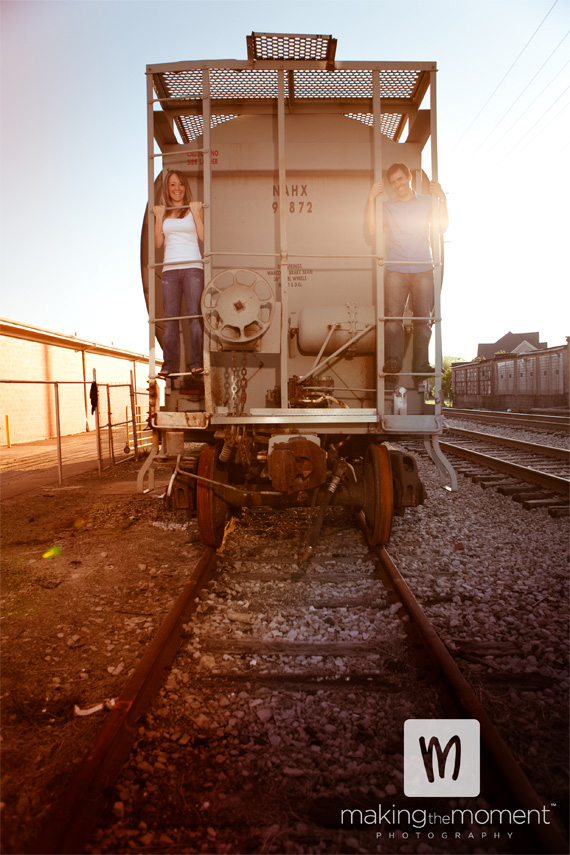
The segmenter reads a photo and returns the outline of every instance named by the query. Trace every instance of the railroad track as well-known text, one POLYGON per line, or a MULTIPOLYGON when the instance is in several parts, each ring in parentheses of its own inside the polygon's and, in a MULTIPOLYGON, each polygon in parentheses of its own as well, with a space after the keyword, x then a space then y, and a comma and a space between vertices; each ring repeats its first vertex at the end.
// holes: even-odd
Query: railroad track
MULTIPOLYGON (((300 525, 306 525, 305 515, 293 510, 278 516, 260 511, 245 513, 217 556, 217 573, 213 571, 214 553, 208 550, 109 717, 108 722, 52 814, 35 852, 79 852, 100 812, 105 826, 118 824, 117 837, 108 838, 110 849, 101 848, 106 833, 102 826, 93 841, 99 851, 153 851, 186 845, 190 851, 279 851, 280 835, 316 852, 352 850, 355 828, 339 825, 342 810, 364 810, 383 798, 386 805, 402 804, 401 726, 406 719, 463 717, 479 719, 497 790, 476 801, 479 807, 508 792, 517 808, 542 810, 542 804, 384 549, 371 551, 342 509, 333 509, 311 560, 301 571, 296 562, 300 525), (105 813, 105 796, 134 744, 114 791, 123 796, 105 813), (148 713, 142 716, 182 640, 184 645, 148 713), (159 819, 167 829, 185 829, 180 838, 152 831, 159 819), (125 804, 136 829, 122 837, 125 804)), ((562 831, 553 823, 539 842, 541 852, 561 852, 562 831)), ((375 851, 378 827, 369 831, 371 851, 375 851)))
POLYGON ((567 435, 570 430, 570 417, 566 415, 560 415, 529 413, 512 413, 496 411, 461 409, 453 407, 445 407, 443 411, 445 415, 451 418, 466 419, 483 423, 491 423, 507 425, 515 427, 552 431, 567 435))
POLYGON ((523 504, 526 509, 546 508, 551 516, 567 516, 570 509, 570 451, 566 449, 516 440, 500 436, 456 428, 446 428, 444 441, 440 442, 440 447, 449 455, 463 458, 464 464, 454 466, 457 472, 471 478, 483 487, 491 487, 523 504))

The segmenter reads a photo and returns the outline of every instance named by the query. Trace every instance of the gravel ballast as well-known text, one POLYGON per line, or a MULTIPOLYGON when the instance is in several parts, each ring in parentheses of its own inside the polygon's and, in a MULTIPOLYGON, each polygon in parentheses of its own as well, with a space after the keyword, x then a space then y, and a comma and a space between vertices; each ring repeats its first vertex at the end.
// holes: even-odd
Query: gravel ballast
MULTIPOLYGON (((348 687, 340 696, 323 686, 307 698, 291 690, 287 703, 271 686, 194 689, 187 667, 175 662, 166 684, 143 723, 123 780, 115 788, 105 824, 92 840, 88 851, 121 852, 496 852, 507 842, 462 838, 458 841, 403 838, 402 833, 371 842, 370 830, 339 834, 326 826, 330 814, 357 797, 362 804, 398 802, 402 792, 402 748, 393 723, 407 717, 437 716, 437 702, 428 688, 419 684, 411 698, 394 692, 379 711, 376 693, 348 687), (256 775, 260 768, 275 782, 262 803, 266 819, 249 837, 250 850, 237 849, 225 829, 239 815, 246 821, 259 797, 256 775), (297 797, 305 795, 315 767, 326 799, 312 803, 312 813, 291 823, 297 797), (180 790, 180 769, 194 781, 188 759, 205 760, 198 768, 209 771, 198 790, 180 790), (361 726, 379 721, 378 739, 373 752, 361 726), (172 784, 179 787, 170 812, 161 812, 172 784), (138 817, 133 808, 143 791, 148 815, 138 817), (326 755, 317 738, 321 727, 327 735, 326 755), (192 725, 182 726, 177 717, 181 707, 192 725), (324 829, 315 843, 315 827, 324 829), (378 748, 385 764, 380 771, 378 748)), ((3 533, 9 535, 3 557, 18 584, 4 590, 4 668, 19 683, 3 683, 5 753, 3 797, 4 852, 21 852, 48 806, 95 735, 105 711, 80 719, 72 715, 75 702, 83 709, 117 694, 184 582, 189 563, 198 551, 196 522, 166 510, 155 498, 100 494, 100 480, 92 478, 88 495, 56 490, 57 508, 42 494, 5 504, 3 533), (41 561, 41 555, 56 539, 64 549, 53 561, 41 561), (18 770, 18 757, 28 756, 25 772, 18 770), (49 758, 49 776, 38 774, 49 758), (58 762, 58 746, 67 745, 58 762)), ((519 505, 460 476, 458 493, 444 492, 433 464, 420 456, 420 472, 429 495, 426 504, 394 520, 389 553, 476 691, 545 803, 567 804, 568 614, 568 522, 542 510, 526 511, 519 505)), ((414 683, 399 647, 404 635, 397 608, 367 581, 368 559, 361 554, 354 585, 346 588, 347 612, 326 603, 338 596, 339 586, 317 578, 339 566, 331 562, 313 573, 312 603, 297 603, 288 582, 275 582, 274 596, 282 600, 281 611, 271 613, 265 601, 267 584, 252 578, 247 599, 232 599, 233 574, 248 573, 247 528, 238 546, 230 538, 219 558, 219 572, 201 597, 199 611, 209 617, 208 638, 263 636, 267 642, 316 640, 327 642, 369 641, 377 632, 393 631, 380 658, 367 658, 366 669, 414 683), (213 606, 225 597, 225 621, 219 620, 213 606)), ((218 668, 233 668, 240 679, 275 663, 204 649, 189 625, 185 654, 206 680, 218 668)), ((273 573, 283 538, 277 533, 267 537, 266 547, 277 551, 265 570, 273 573)), ((253 528, 266 526, 263 512, 244 513, 243 520, 253 528)), ((328 665, 337 676, 352 666, 340 655, 328 665)), ((345 551, 360 536, 346 531, 339 538, 345 551)), ((323 669, 320 658, 308 656, 302 667, 323 669)), ((285 543, 291 559, 302 535, 285 543)), ((279 663, 293 672, 301 666, 296 658, 279 663)), ((126 468, 113 478, 128 480, 134 474, 126 468)))

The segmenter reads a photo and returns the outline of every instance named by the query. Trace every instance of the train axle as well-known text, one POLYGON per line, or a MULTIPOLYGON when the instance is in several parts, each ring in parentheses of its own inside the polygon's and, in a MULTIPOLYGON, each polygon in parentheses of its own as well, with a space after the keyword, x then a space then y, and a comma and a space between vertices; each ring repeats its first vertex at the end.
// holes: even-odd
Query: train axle
POLYGON ((386 443, 369 443, 363 455, 349 459, 338 456, 338 450, 333 446, 329 454, 321 447, 318 438, 294 437, 272 437, 267 454, 259 452, 263 465, 244 466, 235 462, 240 457, 238 444, 228 455, 228 445, 203 445, 197 460, 179 462, 168 490, 172 504, 177 507, 196 508, 200 534, 205 543, 217 547, 221 545, 225 525, 232 512, 243 507, 267 507, 280 508, 336 505, 350 507, 363 512, 370 540, 375 544, 388 543, 393 515, 401 515, 406 507, 416 507, 424 501, 425 495, 414 458, 386 443))

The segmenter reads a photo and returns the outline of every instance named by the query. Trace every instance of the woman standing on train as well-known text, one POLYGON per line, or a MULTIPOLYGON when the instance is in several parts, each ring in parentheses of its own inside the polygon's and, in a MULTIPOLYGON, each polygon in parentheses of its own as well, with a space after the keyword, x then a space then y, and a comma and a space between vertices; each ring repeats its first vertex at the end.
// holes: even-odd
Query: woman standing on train
MULTIPOLYGON (((193 375, 203 374, 203 331, 200 304, 204 283, 203 265, 198 241, 204 238, 203 202, 193 201, 186 175, 176 170, 171 170, 166 173, 163 186, 162 203, 153 207, 155 222, 155 248, 164 247, 164 262, 162 270, 162 294, 165 319, 179 318, 181 314, 182 294, 184 294, 187 313, 190 317, 190 343, 191 349, 190 370, 193 375)), ((165 320, 163 344, 164 362, 158 377, 164 377, 180 372, 180 344, 178 320, 165 320)))

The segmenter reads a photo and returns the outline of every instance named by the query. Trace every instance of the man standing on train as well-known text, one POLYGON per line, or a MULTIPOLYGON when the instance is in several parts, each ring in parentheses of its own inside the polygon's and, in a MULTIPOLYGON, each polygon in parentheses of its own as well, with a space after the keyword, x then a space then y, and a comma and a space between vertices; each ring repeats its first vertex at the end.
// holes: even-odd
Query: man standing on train
MULTIPOLYGON (((388 375, 386 382, 387 388, 394 388, 403 363, 404 339, 403 315, 408 297, 413 301, 413 350, 412 371, 417 382, 434 372, 428 354, 431 335, 431 320, 434 304, 434 269, 431 245, 431 232, 434 219, 434 197, 439 199, 439 228, 442 233, 446 231, 448 224, 446 196, 438 182, 430 182, 430 196, 419 195, 412 189, 412 174, 405 163, 393 163, 387 171, 386 178, 396 197, 383 201, 383 222, 385 237, 387 262, 384 274, 384 310, 386 318, 394 318, 385 322, 385 357, 383 372, 388 375)), ((367 206, 367 223, 371 236, 376 235, 376 199, 385 192, 385 183, 379 180, 370 189, 367 206)))

